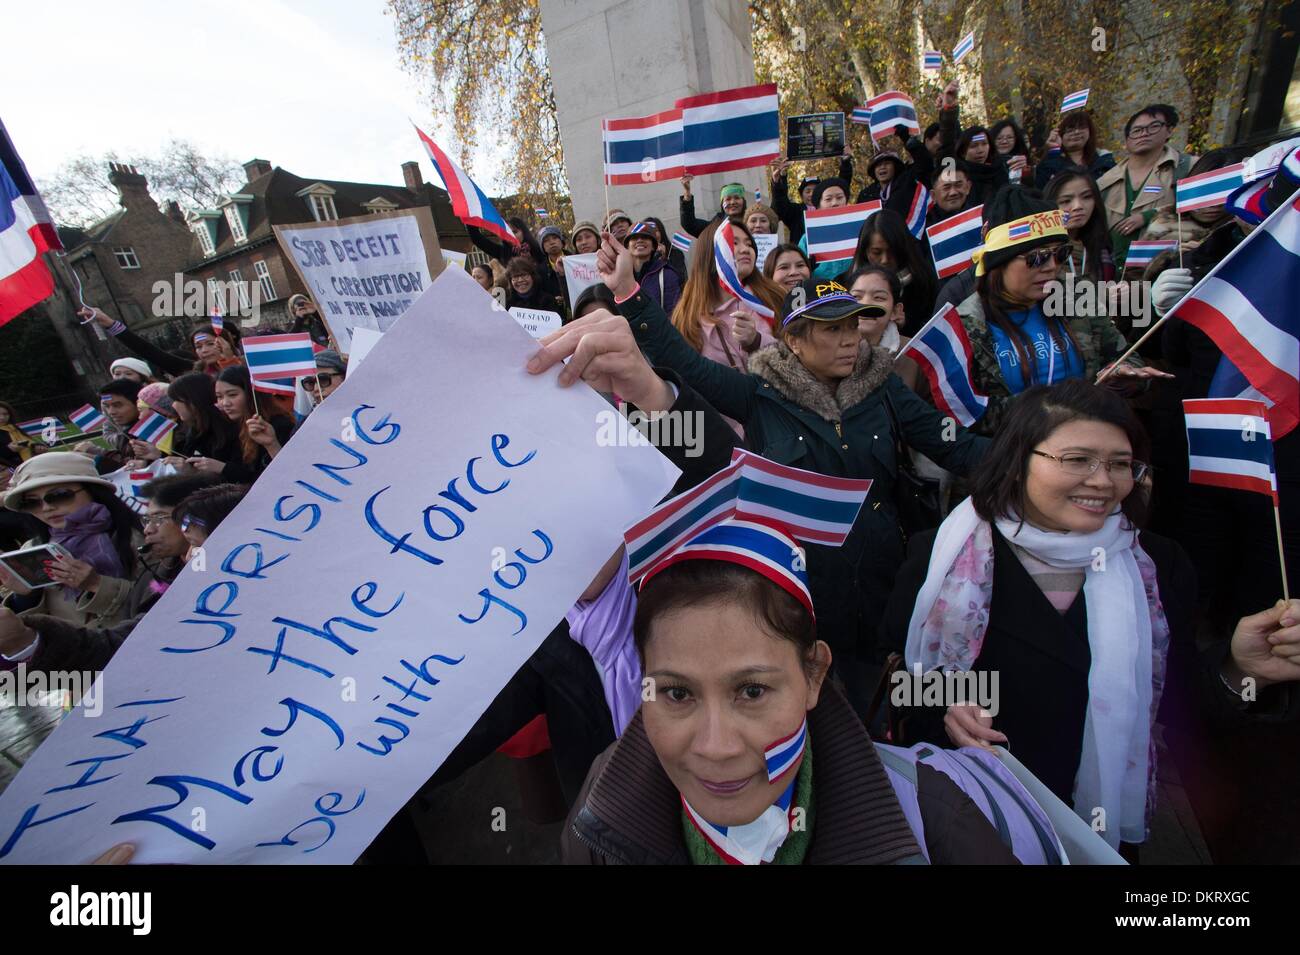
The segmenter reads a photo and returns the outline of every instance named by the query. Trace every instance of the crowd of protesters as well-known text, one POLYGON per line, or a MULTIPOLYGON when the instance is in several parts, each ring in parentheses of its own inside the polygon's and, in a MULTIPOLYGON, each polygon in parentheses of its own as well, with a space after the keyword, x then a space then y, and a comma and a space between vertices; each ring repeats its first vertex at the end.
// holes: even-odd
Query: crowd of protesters
MULTIPOLYGON (((802 179, 791 196, 787 163, 772 163, 769 207, 732 182, 698 214, 692 176, 683 176, 678 221, 694 243, 685 255, 657 217, 637 221, 619 208, 569 231, 510 218, 513 244, 469 226, 481 259, 468 270, 507 305, 558 312, 564 320, 528 369, 537 374, 570 357, 560 383, 582 380, 643 410, 696 413, 706 421, 703 457, 661 447, 683 470, 679 494, 728 465, 735 448, 830 478, 871 479, 871 493, 843 545, 805 547, 807 606, 739 562, 684 559, 637 588, 627 584, 628 554, 618 552, 428 783, 445 784, 544 716, 565 802, 564 857, 594 863, 747 861, 1022 862, 953 776, 916 764, 909 788, 884 768, 919 744, 977 754, 1003 744, 1080 817, 1105 807, 1110 843, 1135 862, 1150 830, 1158 761, 1212 768, 1203 827, 1216 861, 1300 859, 1300 826, 1256 807, 1300 784, 1300 601, 1284 602, 1272 504, 1261 495, 1190 484, 1181 400, 1206 396, 1221 354, 1205 334, 1175 319, 1133 352, 1134 314, 1052 314, 1043 305, 1055 283, 1146 279, 1161 315, 1257 226, 1218 208, 1174 215, 1174 182, 1242 160, 1249 151, 1222 149, 1196 158, 1169 144, 1180 117, 1166 104, 1150 104, 1126 120, 1113 153, 1087 110, 1066 112, 1039 149, 1012 118, 963 127, 956 83, 939 94, 932 124, 874 155, 859 182, 848 150, 832 177, 802 179), (969 430, 941 414, 915 361, 900 351, 942 305, 953 305, 971 344, 971 382, 989 403, 969 430), (1000 705, 881 706, 881 691, 896 669, 998 674, 1000 705), (940 280, 924 233, 917 239, 905 221, 918 184, 929 191, 928 226, 981 206, 984 244, 968 270, 940 280), (804 213, 848 204, 878 199, 852 255, 833 262, 809 258, 804 213), (779 786, 755 775, 768 745, 807 716, 802 761, 779 786), (594 252, 603 282, 570 298, 562 258, 594 252), (735 276, 763 315, 720 279, 714 237, 729 223, 735 276), (1138 268, 1126 263, 1131 242, 1173 237, 1182 247, 1138 268), (811 833, 784 824, 790 809, 817 806, 811 833), (642 704, 641 676, 660 678, 659 697, 642 704), (779 243, 759 262, 755 235, 777 234, 779 243)), ((210 532, 290 440, 304 409, 249 378, 236 328, 204 322, 191 333, 192 354, 165 353, 97 309, 85 311, 137 357, 116 359, 98 392, 103 438, 52 452, 17 428, 15 408, 0 401, 0 463, 8 467, 6 548, 55 541, 69 552, 48 565, 59 586, 33 591, 1 570, 0 666, 101 668, 210 532), (165 445, 133 439, 129 429, 151 411, 178 422, 165 445), (110 475, 148 466, 159 472, 127 507, 110 475)), ((1275 440, 1282 553, 1291 571, 1300 568, 1300 437, 1275 440)), ((307 298, 295 295, 290 314, 318 342, 316 377, 299 382, 309 410, 343 384, 346 365, 307 298)), ((371 847, 371 861, 419 858, 418 837, 405 810, 371 847)), ((1274 204, 1297 187, 1278 172, 1274 204)))

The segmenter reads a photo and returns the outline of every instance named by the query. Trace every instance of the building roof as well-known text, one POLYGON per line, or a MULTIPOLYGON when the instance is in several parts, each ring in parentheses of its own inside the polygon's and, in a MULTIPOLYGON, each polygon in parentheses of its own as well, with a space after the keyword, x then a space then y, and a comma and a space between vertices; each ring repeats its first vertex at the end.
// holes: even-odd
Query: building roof
POLYGON ((65 250, 70 251, 84 244, 101 242, 108 238, 109 234, 125 214, 126 208, 121 208, 104 218, 84 228, 69 226, 58 226, 57 232, 65 250))

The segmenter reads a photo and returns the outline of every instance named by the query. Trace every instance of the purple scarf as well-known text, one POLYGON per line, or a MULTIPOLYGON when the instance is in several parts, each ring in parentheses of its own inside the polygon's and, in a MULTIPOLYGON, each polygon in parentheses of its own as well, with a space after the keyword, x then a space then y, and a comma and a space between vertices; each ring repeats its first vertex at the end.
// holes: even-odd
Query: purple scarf
MULTIPOLYGON (((125 570, 111 538, 112 518, 106 506, 95 501, 67 515, 62 529, 51 529, 51 541, 62 545, 78 559, 90 563, 102 577, 125 577, 125 570)), ((63 591, 73 598, 79 596, 80 592, 65 586, 63 591)))

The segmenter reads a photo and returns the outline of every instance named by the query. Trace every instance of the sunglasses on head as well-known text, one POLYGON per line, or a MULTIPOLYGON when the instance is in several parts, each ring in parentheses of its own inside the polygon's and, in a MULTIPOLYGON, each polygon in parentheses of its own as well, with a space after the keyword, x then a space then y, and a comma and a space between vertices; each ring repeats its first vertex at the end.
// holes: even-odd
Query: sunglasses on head
POLYGON ((35 497, 23 497, 18 508, 24 512, 34 512, 45 506, 56 507, 73 499, 79 494, 81 490, 65 489, 51 490, 44 495, 35 497))
POLYGON ((1070 248, 1066 244, 1052 248, 1039 248, 1020 254, 1030 269, 1038 268, 1053 260, 1059 265, 1064 264, 1070 253, 1070 248))

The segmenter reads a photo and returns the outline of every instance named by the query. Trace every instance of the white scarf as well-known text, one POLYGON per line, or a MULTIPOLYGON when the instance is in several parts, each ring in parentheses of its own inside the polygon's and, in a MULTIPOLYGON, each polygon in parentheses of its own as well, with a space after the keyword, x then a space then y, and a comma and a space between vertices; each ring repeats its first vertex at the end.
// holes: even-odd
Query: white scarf
POLYGON ((882 335, 879 346, 888 350, 892 356, 897 354, 901 346, 901 334, 896 323, 891 320, 888 323, 882 335))
MULTIPOLYGON (((1091 663, 1088 681, 1089 694, 1081 757, 1075 780, 1074 805, 1077 815, 1092 825, 1097 808, 1105 811, 1104 837, 1114 848, 1121 840, 1140 844, 1145 839, 1150 770, 1152 766, 1151 726, 1158 703, 1169 632, 1157 589, 1154 563, 1142 549, 1132 524, 1117 510, 1097 532, 1091 534, 1048 532, 1017 520, 997 519, 998 530, 1009 540, 1050 566, 1083 570, 1091 663)), ((991 529, 967 498, 951 513, 938 530, 926 578, 917 597, 909 626, 905 653, 907 668, 969 670, 979 654, 988 624, 994 564, 991 529)))

